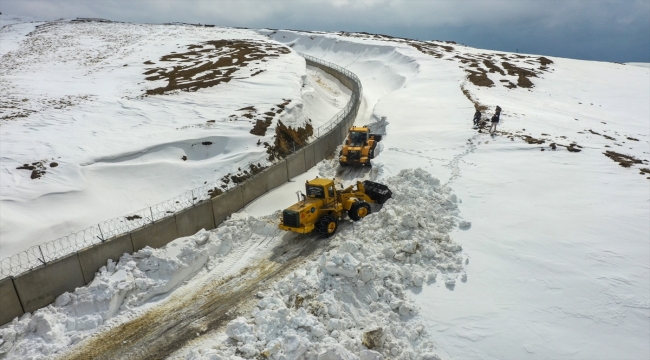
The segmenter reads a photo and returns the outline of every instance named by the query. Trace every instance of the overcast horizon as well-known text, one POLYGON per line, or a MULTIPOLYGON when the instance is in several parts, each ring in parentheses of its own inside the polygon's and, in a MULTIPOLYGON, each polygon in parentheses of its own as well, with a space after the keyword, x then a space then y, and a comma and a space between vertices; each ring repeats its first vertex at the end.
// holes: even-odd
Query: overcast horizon
POLYGON ((483 0, 428 0, 357 0, 265 1, 257 0, 184 0, 112 0, 94 1, 72 0, 4 0, 0 5, 0 12, 6 15, 29 16, 44 20, 52 20, 60 18, 94 17, 117 21, 145 23, 185 22, 237 27, 291 29, 299 30, 364 32, 423 40, 447 40, 478 48, 589 60, 623 62, 650 62, 650 1, 646 0, 483 0))

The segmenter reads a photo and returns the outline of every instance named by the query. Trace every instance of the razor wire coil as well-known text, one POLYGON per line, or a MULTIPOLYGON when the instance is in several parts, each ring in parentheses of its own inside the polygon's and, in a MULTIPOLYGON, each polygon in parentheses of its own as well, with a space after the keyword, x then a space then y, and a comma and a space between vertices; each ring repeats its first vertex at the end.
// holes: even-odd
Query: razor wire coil
MULTIPOLYGON (((83 249, 99 244, 116 237, 125 235, 196 205, 201 202, 212 198, 214 189, 225 191, 243 183, 237 184, 229 183, 226 189, 221 188, 222 183, 218 179, 193 189, 188 190, 175 197, 139 210, 126 215, 104 221, 74 233, 30 247, 6 258, 0 260, 0 279, 21 274, 25 272, 75 253, 83 249)), ((355 74, 344 68, 334 64, 303 53, 299 53, 303 58, 330 68, 352 80, 353 90, 350 99, 346 105, 326 123, 313 130, 313 135, 307 140, 311 143, 332 131, 338 125, 352 116, 356 117, 360 102, 362 90, 361 82, 355 74)), ((250 168, 258 162, 250 162, 246 168, 250 168)), ((258 173, 243 182, 249 181, 262 173, 258 173)))

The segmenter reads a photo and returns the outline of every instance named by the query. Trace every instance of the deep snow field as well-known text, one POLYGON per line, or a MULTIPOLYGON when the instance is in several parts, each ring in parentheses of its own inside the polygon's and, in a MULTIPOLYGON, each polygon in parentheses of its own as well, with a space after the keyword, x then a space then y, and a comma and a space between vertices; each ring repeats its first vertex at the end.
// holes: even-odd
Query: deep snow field
POLYGON ((266 156, 265 149, 256 147, 250 118, 221 122, 242 107, 253 106, 261 112, 289 98, 295 110, 281 114, 283 121, 324 123, 346 103, 349 91, 314 69, 306 69, 298 51, 345 67, 360 77, 364 92, 357 124, 385 127, 380 153, 370 169, 341 172, 332 158, 250 204, 216 229, 177 240, 160 249, 144 249, 107 264, 90 285, 59 297, 54 304, 0 327, 0 356, 8 359, 43 358, 139 358, 230 359, 263 357, 285 359, 650 359, 650 172, 650 116, 650 68, 645 64, 616 64, 480 50, 446 42, 419 42, 363 34, 280 31, 62 21, 48 26, 38 36, 25 37, 40 23, 20 23, 2 29, 1 93, 13 107, 4 106, 2 115, 28 111, 27 116, 1 119, 0 252, 3 257, 20 250, 24 239, 37 243, 165 199, 266 156), (333 238, 322 240, 278 231, 279 210, 293 203, 305 179, 319 175, 351 183, 356 176, 375 179, 390 186, 394 197, 359 223, 345 222, 333 238), (291 51, 255 65, 262 73, 244 66, 230 82, 193 91, 141 97, 142 92, 165 84, 144 81, 145 63, 200 42, 219 39, 252 39, 291 51), (210 137, 233 148, 185 162, 172 144, 199 142, 210 137), (470 128, 475 106, 485 106, 484 118, 491 116, 496 105, 504 109, 496 136, 470 128), (16 165, 54 158, 60 164, 35 181, 16 165), (73 105, 59 106, 63 98, 73 105), (204 122, 216 119, 212 129, 204 122))
MULTIPOLYGON (((191 26, 173 26, 84 22, 17 23, 2 29, 3 57, 0 65, 2 105, 0 202, 3 210, 0 226, 0 256, 4 258, 34 245, 82 230, 101 221, 122 216, 172 198, 184 192, 238 171, 250 163, 269 165, 264 141, 271 143, 279 120, 286 126, 304 127, 308 121, 315 129, 346 105, 350 91, 316 69, 306 69, 302 57, 252 31, 191 26), (183 65, 192 59, 199 67, 213 59, 229 58, 222 72, 234 70, 229 81, 194 92, 170 91, 163 95, 144 96, 148 91, 168 85, 166 80, 145 80, 155 69, 183 65), (157 60, 164 56, 196 49, 192 46, 220 39, 244 40, 260 49, 237 49, 237 43, 220 51, 197 52, 183 60, 171 59, 157 60), (250 134, 257 120, 264 121, 270 118, 265 134, 250 134), (260 57, 242 65, 236 55, 260 57)), ((211 72, 206 70, 192 75, 191 80, 215 81, 201 78, 211 72)))

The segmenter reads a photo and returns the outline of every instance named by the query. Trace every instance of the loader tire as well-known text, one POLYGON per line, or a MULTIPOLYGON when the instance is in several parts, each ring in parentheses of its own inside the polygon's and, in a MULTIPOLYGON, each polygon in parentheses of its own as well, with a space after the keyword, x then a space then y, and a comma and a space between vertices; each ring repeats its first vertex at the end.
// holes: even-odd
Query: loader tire
POLYGON ((324 238, 331 237, 335 233, 338 228, 338 221, 334 216, 330 215, 325 215, 315 223, 315 231, 319 237, 324 238))
POLYGON ((370 214, 371 210, 370 206, 367 202, 363 201, 358 201, 351 205, 350 211, 348 209, 348 217, 354 221, 358 221, 370 214))
POLYGON ((376 141, 373 145, 373 146, 369 151, 368 159, 369 158, 370 159, 374 159, 375 155, 375 150, 377 145, 376 141))

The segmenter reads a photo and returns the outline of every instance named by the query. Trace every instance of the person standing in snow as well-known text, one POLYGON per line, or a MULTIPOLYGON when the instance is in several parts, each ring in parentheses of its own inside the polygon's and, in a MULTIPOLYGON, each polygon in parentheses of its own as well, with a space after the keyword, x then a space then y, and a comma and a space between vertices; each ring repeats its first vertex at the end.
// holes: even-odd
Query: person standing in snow
POLYGON ((495 110, 495 112, 491 119, 491 122, 490 133, 492 133, 496 132, 497 125, 499 121, 500 117, 501 110, 500 106, 497 106, 495 110))
POLYGON ((478 127, 482 116, 481 111, 477 109, 474 115, 473 122, 475 127, 478 127))

